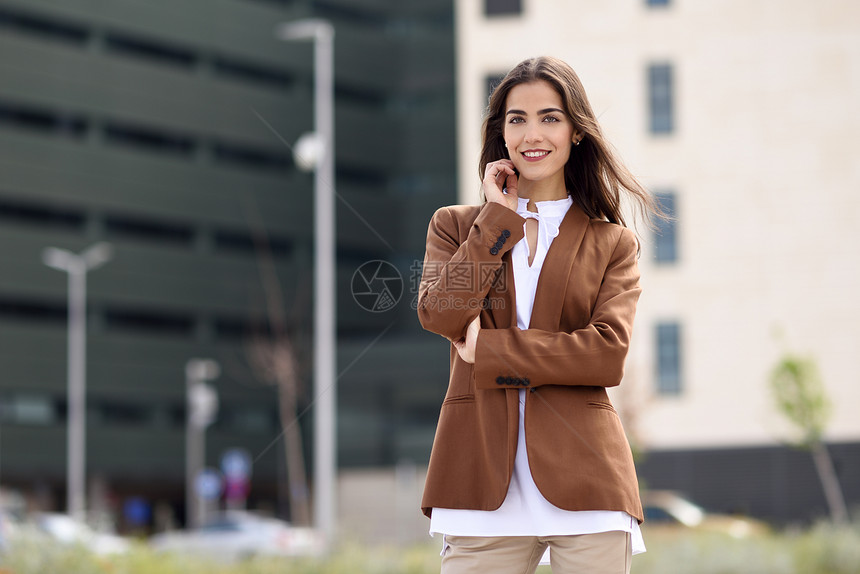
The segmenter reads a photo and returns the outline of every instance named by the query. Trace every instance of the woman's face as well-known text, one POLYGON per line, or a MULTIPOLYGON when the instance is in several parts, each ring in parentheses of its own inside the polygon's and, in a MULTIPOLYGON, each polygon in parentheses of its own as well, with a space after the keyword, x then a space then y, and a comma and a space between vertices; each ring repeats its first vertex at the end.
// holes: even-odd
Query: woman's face
POLYGON ((521 178, 537 182, 559 177, 562 186, 564 180, 563 169, 570 155, 572 142, 579 137, 572 123, 565 113, 561 97, 549 83, 543 80, 517 85, 509 91, 506 102, 503 134, 509 155, 521 178))

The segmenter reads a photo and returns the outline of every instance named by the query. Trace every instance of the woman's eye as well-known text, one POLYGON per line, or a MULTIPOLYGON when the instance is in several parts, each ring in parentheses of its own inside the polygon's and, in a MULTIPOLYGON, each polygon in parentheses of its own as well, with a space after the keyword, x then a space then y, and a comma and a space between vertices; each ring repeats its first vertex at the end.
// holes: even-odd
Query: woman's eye
POLYGON ((546 116, 543 121, 548 122, 556 122, 560 121, 557 117, 553 116, 546 116))
POLYGON ((518 123, 523 123, 523 118, 519 117, 511 117, 509 121, 509 123, 513 124, 518 123))

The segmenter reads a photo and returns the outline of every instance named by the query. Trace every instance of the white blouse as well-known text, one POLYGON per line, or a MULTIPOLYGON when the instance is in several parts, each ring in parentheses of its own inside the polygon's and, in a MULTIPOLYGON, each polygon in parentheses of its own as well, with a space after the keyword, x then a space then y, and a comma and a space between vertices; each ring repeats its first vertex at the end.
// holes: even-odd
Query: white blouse
MULTIPOLYGON (((637 554, 646 551, 637 520, 623 511, 567 511, 553 505, 543 497, 533 480, 529 468, 524 429, 524 411, 527 394, 525 389, 519 389, 519 425, 518 440, 513 474, 505 500, 497 510, 489 511, 436 508, 432 511, 430 532, 463 536, 545 536, 573 535, 613 531, 631 532, 632 553, 637 554)), ((519 198, 517 214, 538 220, 538 232, 536 252, 531 267, 528 263, 529 247, 526 236, 513 247, 511 257, 515 285, 517 324, 520 329, 528 329, 538 280, 545 257, 553 240, 559 233, 559 225, 572 204, 572 198, 536 202, 537 213, 527 210, 528 198, 519 198)), ((540 563, 548 563, 548 552, 540 563)))

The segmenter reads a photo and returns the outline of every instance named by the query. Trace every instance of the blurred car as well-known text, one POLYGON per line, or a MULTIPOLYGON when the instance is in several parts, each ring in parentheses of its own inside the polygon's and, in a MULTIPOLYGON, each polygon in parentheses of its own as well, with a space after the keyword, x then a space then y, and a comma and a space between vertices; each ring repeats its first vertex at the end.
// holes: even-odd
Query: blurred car
POLYGON ((703 508, 684 498, 674 491, 648 491, 642 493, 642 503, 647 527, 662 527, 688 529, 723 533, 735 538, 743 538, 766 534, 769 530, 767 523, 751 518, 706 512, 703 508))
POLYGON ((112 533, 97 531, 85 523, 75 519, 66 514, 46 512, 33 513, 29 518, 29 522, 38 535, 45 536, 59 543, 71 545, 81 545, 98 555, 119 554, 128 552, 131 545, 127 539, 112 533))
POLYGON ((244 511, 227 511, 213 517, 198 529, 174 531, 157 534, 149 539, 150 546, 154 551, 202 555, 214 558, 233 561, 258 556, 294 556, 319 554, 322 550, 322 538, 316 530, 310 528, 294 527, 285 521, 244 511))
POLYGON ((19 517, 4 508, 0 508, 0 552, 7 550, 12 542, 18 534, 21 522, 19 517))

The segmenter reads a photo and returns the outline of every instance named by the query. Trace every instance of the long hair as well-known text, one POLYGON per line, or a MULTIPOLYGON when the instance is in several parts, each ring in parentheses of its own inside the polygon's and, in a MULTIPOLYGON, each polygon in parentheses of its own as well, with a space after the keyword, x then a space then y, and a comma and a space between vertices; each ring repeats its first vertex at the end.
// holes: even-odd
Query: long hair
MULTIPOLYGON (((634 206, 650 225, 652 214, 664 219, 665 215, 649 193, 636 179, 617 157, 604 137, 580 80, 571 67, 561 60, 551 57, 540 57, 523 61, 510 71, 491 93, 482 131, 482 148, 479 163, 479 177, 483 179, 486 167, 490 162, 509 157, 504 140, 504 125, 507 97, 512 88, 518 85, 542 80, 547 82, 560 94, 565 112, 577 131, 584 134, 578 146, 573 147, 564 169, 564 179, 566 188, 574 203, 591 218, 601 219, 627 226, 622 213, 621 198, 622 189, 633 201, 634 206)), ((487 201, 482 192, 482 203, 487 201)))

